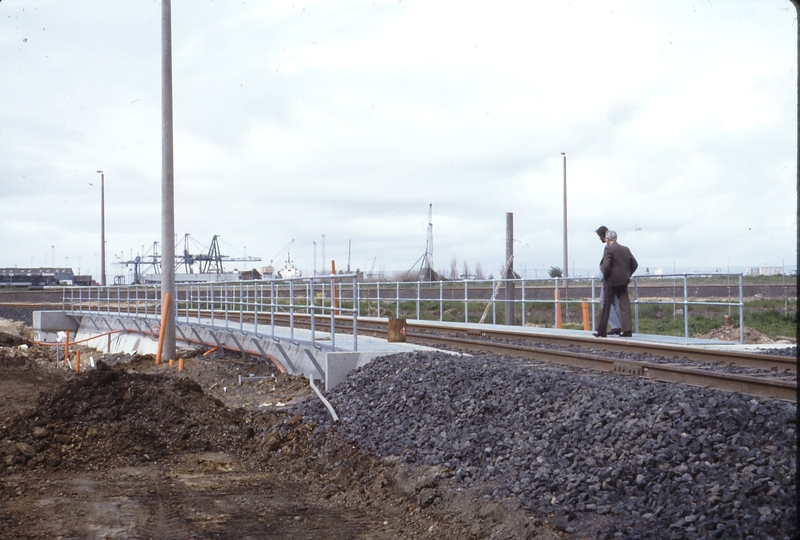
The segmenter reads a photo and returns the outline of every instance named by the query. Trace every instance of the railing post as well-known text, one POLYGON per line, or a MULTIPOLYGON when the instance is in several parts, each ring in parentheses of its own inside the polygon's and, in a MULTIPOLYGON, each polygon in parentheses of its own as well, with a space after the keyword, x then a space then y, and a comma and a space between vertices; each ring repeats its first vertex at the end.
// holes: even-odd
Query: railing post
POLYGON ((492 314, 493 319, 491 324, 496 325, 496 290, 495 286, 496 284, 494 278, 492 281, 492 294, 491 296, 492 314))
POLYGON ((464 303, 465 319, 465 323, 469 323, 468 316, 468 283, 465 279, 464 284, 464 303))
POLYGON ((439 280, 439 308, 440 306, 439 315, 439 321, 442 322, 443 320, 443 282, 439 280))
POLYGON ((271 328, 271 336, 274 341, 275 337, 275 282, 271 280, 270 285, 270 308, 271 328))
POLYGON ((743 277, 741 273, 739 276, 739 314, 740 340, 740 344, 744 344, 744 313, 743 290, 743 277))
POLYGON ((638 291, 638 280, 635 276, 633 279, 634 283, 634 304, 635 324, 635 328, 634 330, 638 335, 639 331, 639 314, 638 291))
MULTIPOLYGON (((335 331, 336 319, 335 321, 336 310, 331 309, 331 347, 335 352, 335 331)), ((332 295, 335 294, 335 277, 331 277, 331 287, 332 295)))
POLYGON ((243 284, 240 280, 239 285, 239 304, 240 328, 240 332, 243 332, 243 321, 244 317, 243 302, 243 284))
MULTIPOLYGON (((356 310, 354 304, 353 315, 353 328, 354 348, 354 352, 358 350, 358 311, 356 310)), ((359 286, 358 280, 357 276, 353 276, 353 299, 355 304, 356 298, 356 290, 359 286)))
POLYGON ((381 310, 380 283, 381 282, 376 282, 376 288, 377 310, 377 317, 380 317, 381 310))
POLYGON ((521 317, 522 326, 525 327, 526 325, 526 303, 525 280, 524 278, 520 280, 521 282, 521 306, 522 310, 521 317))
POLYGON ((226 280, 224 283, 224 304, 225 322, 225 326, 226 330, 228 329, 229 319, 229 308, 228 283, 226 280))
POLYGON ((293 343, 294 339, 294 282, 291 278, 289 281, 289 302, 290 324, 290 339, 293 343))
POLYGON ((684 291, 684 316, 685 338, 689 338, 688 321, 688 313, 689 309, 688 300, 688 278, 686 274, 683 275, 684 291))
POLYGON ((254 320, 254 331, 255 335, 258 335, 258 313, 260 308, 261 290, 264 286, 261 284, 256 282, 254 285, 254 296, 253 300, 254 320))
POLYGON ((400 284, 399 280, 396 284, 396 318, 399 319, 400 317, 400 284))
POLYGON ((355 297, 354 298, 354 302, 358 301, 354 306, 356 313, 355 317, 360 317, 361 315, 360 311, 361 303, 361 284, 357 282, 357 278, 355 278, 354 293, 355 297))
POLYGON ((313 347, 315 344, 315 314, 316 308, 314 294, 314 280, 315 279, 311 278, 308 283, 307 287, 307 291, 310 297, 312 306, 310 313, 311 337, 311 342, 313 347))
POLYGON ((421 285, 419 281, 417 283, 417 289, 416 310, 416 319, 420 321, 420 307, 421 285))
POLYGON ((210 291, 211 319, 211 327, 215 329, 215 312, 214 289, 214 283, 209 282, 210 291))

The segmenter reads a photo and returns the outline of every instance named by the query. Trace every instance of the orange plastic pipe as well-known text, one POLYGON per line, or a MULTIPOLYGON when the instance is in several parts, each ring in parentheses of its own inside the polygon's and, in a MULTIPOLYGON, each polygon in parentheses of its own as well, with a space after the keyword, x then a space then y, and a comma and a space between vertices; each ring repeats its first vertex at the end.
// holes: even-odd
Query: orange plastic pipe
POLYGON ((556 290, 554 293, 556 305, 556 319, 557 317, 556 325, 558 329, 562 329, 562 318, 560 302, 560 291, 556 290))
POLYGON ((588 331, 589 330, 591 329, 590 325, 589 316, 589 312, 588 303, 584 302, 582 304, 583 322, 584 330, 588 331))
POLYGON ((160 364, 162 355, 163 343, 166 330, 167 317, 170 311, 169 309, 171 297, 170 292, 165 294, 163 309, 162 307, 162 317, 159 335, 158 347, 157 351, 156 362, 155 360, 156 365, 160 364))
POLYGON ((178 371, 183 371, 184 369, 184 358, 179 358, 178 361, 178 371))
POLYGON ((75 370, 76 372, 80 372, 80 363, 81 355, 80 351, 76 351, 75 360, 76 358, 75 365, 75 370))

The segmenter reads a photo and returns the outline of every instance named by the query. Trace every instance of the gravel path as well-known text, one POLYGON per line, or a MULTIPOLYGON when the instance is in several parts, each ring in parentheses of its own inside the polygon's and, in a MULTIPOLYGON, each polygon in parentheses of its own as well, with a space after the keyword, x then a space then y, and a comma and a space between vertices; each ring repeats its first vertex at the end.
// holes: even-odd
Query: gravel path
MULTIPOLYGON (((376 359, 326 395, 342 420, 338 432, 364 450, 383 456, 399 456, 406 462, 439 466, 452 483, 480 488, 488 497, 517 499, 523 508, 560 524, 576 538, 792 538, 796 532, 796 404, 631 377, 574 370, 493 355, 471 356, 416 352, 376 359)), ((320 429, 334 427, 325 409, 317 399, 302 406, 303 416, 320 429)))

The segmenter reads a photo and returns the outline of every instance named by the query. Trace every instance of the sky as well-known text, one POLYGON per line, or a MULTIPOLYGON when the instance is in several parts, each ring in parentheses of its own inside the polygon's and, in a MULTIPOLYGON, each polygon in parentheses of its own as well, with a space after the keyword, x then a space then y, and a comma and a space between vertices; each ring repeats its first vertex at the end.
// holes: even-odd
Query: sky
MULTIPOLYGON (((797 19, 790 0, 613 0, 472 2, 463 0, 313 1, 172 0, 175 228, 177 252, 206 253, 215 234, 223 254, 232 258, 260 257, 261 262, 228 262, 226 270, 283 266, 288 256, 306 273, 331 268, 393 273, 417 269, 426 250, 429 209, 433 220, 433 267, 449 276, 451 265, 499 277, 506 251, 506 213, 514 213, 514 268, 520 275, 542 277, 550 267, 563 267, 564 153, 566 157, 569 275, 596 275, 603 248, 593 230, 605 223, 648 271, 734 271, 764 265, 795 270, 797 253, 797 19)), ((101 169, 105 179, 107 275, 129 275, 122 262, 149 253, 161 238, 161 2, 153 0, 0 0, 0 267, 66 266, 99 276, 101 169)))

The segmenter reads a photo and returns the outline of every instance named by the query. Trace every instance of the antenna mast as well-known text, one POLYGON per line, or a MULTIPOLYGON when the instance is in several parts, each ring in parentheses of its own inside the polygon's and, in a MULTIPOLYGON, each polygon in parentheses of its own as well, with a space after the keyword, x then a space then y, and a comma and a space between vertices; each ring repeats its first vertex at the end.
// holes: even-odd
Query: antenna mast
POLYGON ((434 272, 433 269, 433 235, 432 212, 432 204, 429 204, 428 225, 427 229, 426 250, 420 269, 420 280, 428 281, 432 281, 434 272))

